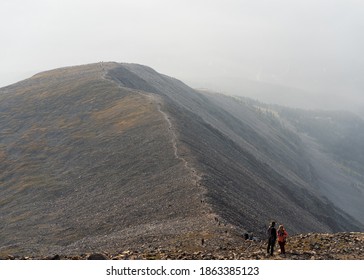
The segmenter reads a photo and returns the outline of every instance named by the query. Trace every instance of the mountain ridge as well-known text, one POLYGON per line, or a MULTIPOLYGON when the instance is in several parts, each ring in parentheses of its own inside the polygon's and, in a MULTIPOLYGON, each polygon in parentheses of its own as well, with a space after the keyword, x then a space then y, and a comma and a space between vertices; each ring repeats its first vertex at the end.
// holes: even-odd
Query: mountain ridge
POLYGON ((136 64, 121 64, 112 62, 57 69, 40 73, 22 82, 0 89, 1 139, 0 145, 1 177, 0 222, 6 226, 0 230, 2 241, 0 251, 10 253, 35 254, 63 252, 67 254, 88 251, 92 249, 113 250, 129 245, 133 247, 163 244, 189 246, 203 239, 229 235, 240 238, 241 232, 247 231, 264 237, 266 224, 273 219, 283 222, 294 233, 314 231, 329 232, 347 230, 362 231, 362 224, 340 209, 330 200, 322 196, 319 190, 306 179, 310 171, 303 171, 309 164, 298 160, 301 148, 306 147, 294 131, 277 126, 274 120, 247 103, 228 101, 223 97, 195 91, 176 79, 160 74, 151 68, 136 64), (29 228, 28 235, 21 233, 25 228, 29 228))

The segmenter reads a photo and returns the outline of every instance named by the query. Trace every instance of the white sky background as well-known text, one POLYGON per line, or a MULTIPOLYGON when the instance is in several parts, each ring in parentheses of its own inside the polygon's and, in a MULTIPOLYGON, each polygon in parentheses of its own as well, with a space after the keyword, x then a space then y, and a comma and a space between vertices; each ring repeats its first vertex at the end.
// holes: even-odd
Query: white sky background
POLYGON ((364 104, 364 1, 358 0, 181 0, 0 0, 0 87, 28 77, 37 72, 60 67, 103 61, 132 62, 147 65, 162 73, 175 77, 193 86, 216 85, 220 90, 224 90, 224 84, 219 85, 220 80, 231 81, 229 89, 248 79, 255 81, 288 86, 332 98, 331 103, 336 103, 338 109, 345 99, 346 106, 351 103, 355 105, 364 104))

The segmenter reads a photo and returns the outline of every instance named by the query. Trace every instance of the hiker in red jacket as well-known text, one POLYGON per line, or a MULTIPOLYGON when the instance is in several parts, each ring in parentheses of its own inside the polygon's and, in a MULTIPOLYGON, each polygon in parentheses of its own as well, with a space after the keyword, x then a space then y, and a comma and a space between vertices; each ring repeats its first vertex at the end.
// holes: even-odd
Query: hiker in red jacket
POLYGON ((279 247, 280 245, 281 254, 285 254, 285 247, 286 239, 288 235, 287 231, 284 229, 283 225, 280 225, 277 232, 278 241, 279 247))

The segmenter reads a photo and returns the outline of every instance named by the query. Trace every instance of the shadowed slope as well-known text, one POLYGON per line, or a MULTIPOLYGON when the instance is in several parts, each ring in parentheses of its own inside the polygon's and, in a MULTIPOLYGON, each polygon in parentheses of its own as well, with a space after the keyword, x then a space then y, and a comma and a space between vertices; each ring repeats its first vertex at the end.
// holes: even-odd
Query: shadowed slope
POLYGON ((315 172, 309 159, 310 155, 299 135, 278 125, 275 120, 265 117, 252 105, 243 105, 235 100, 220 95, 202 94, 193 90, 178 80, 160 74, 145 66, 130 64, 123 64, 118 71, 122 72, 126 69, 144 82, 141 83, 143 90, 148 83, 148 90, 162 96, 166 103, 165 111, 170 115, 178 134, 179 150, 183 152, 183 156, 202 176, 202 182, 207 191, 206 195, 215 212, 227 222, 264 236, 267 223, 273 218, 286 224, 296 233, 304 231, 328 231, 357 230, 363 226, 329 201, 324 193, 320 192, 317 185, 312 182, 315 172))

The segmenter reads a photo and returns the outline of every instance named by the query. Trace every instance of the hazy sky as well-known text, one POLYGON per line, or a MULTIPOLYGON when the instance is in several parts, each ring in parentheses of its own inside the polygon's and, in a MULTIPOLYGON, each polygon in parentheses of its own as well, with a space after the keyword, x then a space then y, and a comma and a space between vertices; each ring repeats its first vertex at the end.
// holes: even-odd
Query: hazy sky
MULTIPOLYGON (((230 86, 244 88, 238 83, 249 80, 293 87, 310 93, 334 96, 347 103, 364 104, 364 0, 214 0, 32 0, 0 0, 0 87, 28 77, 37 72, 59 67, 103 61, 132 62, 148 65, 160 72, 175 77, 195 86, 219 85, 219 80, 231 81, 230 86)), ((225 90, 223 82, 218 90, 225 90)))

